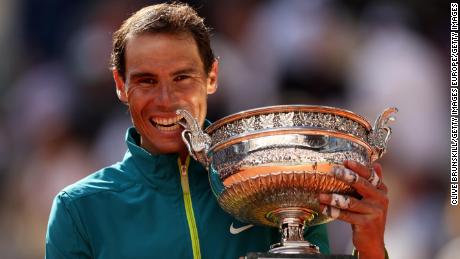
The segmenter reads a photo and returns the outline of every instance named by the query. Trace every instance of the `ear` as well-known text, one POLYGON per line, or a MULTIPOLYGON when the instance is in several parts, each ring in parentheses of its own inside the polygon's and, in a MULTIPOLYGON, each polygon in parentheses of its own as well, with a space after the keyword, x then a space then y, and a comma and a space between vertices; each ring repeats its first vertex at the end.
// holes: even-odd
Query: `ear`
POLYGON ((211 70, 208 75, 207 94, 211 94, 215 93, 217 89, 218 73, 218 63, 217 59, 215 59, 212 65, 211 70))
POLYGON ((125 83, 122 75, 120 75, 118 71, 114 69, 113 71, 112 69, 113 76, 116 86, 116 92, 118 97, 120 101, 126 104, 128 103, 128 100, 126 92, 125 83))

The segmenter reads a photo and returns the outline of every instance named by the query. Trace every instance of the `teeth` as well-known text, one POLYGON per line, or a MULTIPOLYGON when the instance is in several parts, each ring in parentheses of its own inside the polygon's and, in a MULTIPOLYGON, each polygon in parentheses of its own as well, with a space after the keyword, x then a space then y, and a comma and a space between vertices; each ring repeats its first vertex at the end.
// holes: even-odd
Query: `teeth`
POLYGON ((173 131, 179 128, 180 126, 177 124, 173 125, 175 126, 163 127, 165 126, 156 125, 156 129, 157 128, 162 131, 173 131))
POLYGON ((160 125, 157 126, 164 125, 168 125, 175 124, 184 117, 180 116, 182 115, 177 115, 177 116, 170 118, 152 118, 153 122, 155 122, 155 123, 160 125))

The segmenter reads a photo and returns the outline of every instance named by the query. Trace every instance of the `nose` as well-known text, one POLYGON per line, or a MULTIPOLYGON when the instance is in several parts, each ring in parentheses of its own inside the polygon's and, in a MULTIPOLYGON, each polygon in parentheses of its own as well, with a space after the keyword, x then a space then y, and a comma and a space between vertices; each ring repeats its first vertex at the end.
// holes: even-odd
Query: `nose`
POLYGON ((167 83, 162 82, 159 86, 156 94, 157 96, 156 97, 157 105, 161 107, 165 107, 170 106, 173 100, 173 93, 170 85, 167 83))

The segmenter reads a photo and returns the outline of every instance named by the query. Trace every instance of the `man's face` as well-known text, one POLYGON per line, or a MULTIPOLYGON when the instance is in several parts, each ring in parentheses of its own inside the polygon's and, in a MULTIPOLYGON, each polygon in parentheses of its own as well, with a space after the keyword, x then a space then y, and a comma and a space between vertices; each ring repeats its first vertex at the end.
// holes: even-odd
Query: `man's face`
POLYGON ((153 154, 182 153, 185 149, 181 136, 182 127, 177 124, 180 118, 176 114, 176 109, 184 109, 190 111, 202 126, 205 119, 207 104, 206 99, 208 94, 215 92, 217 76, 217 63, 215 62, 210 73, 206 74, 196 43, 191 35, 185 34, 180 35, 160 33, 161 34, 145 34, 134 36, 128 39, 125 54, 125 75, 124 79, 114 70, 114 77, 117 87, 117 92, 120 99, 128 104, 134 126, 141 135, 141 146, 153 154))

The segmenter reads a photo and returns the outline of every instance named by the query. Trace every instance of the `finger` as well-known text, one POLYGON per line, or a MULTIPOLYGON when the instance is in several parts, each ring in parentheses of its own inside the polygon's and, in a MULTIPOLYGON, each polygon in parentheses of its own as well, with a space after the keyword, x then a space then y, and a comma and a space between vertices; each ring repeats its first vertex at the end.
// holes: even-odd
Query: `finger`
POLYGON ((320 205, 320 210, 322 214, 326 216, 334 219, 338 219, 339 218, 341 213, 340 209, 336 208, 332 206, 326 205, 320 205))
POLYGON ((381 182, 381 179, 374 168, 371 169, 371 174, 369 178, 367 179, 372 185, 376 187, 380 186, 381 182))
POLYGON ((319 195, 319 199, 320 203, 341 209, 355 212, 364 213, 372 213, 373 209, 372 205, 368 204, 368 203, 346 195, 337 194, 333 193, 334 194, 321 194, 319 195))
POLYGON ((386 194, 387 190, 386 186, 381 186, 382 180, 383 182, 382 166, 378 163, 374 163, 371 170, 370 170, 365 166, 364 165, 352 160, 347 160, 343 162, 345 166, 346 167, 352 170, 357 173, 362 177, 368 180, 372 185, 377 187, 382 190, 383 190, 386 194))
POLYGON ((340 167, 334 167, 331 173, 338 179, 345 182, 349 184, 356 189, 356 191, 364 197, 379 197, 386 194, 380 190, 379 190, 366 180, 361 177, 356 173, 348 168, 340 167))
POLYGON ((382 167, 380 163, 375 162, 373 165, 373 170, 375 170, 375 172, 380 178, 380 184, 377 186, 378 188, 386 193, 388 193, 388 189, 386 185, 383 182, 383 171, 382 167))
POLYGON ((375 171, 382 181, 383 179, 383 171, 382 167, 380 163, 375 162, 374 164, 373 162, 373 166, 372 166, 375 171))
POLYGON ((371 175, 369 168, 362 164, 352 160, 348 160, 344 161, 344 166, 349 169, 357 173, 362 177, 365 179, 368 179, 371 175))
POLYGON ((360 224, 364 219, 365 215, 357 213, 347 211, 336 208, 329 205, 321 205, 320 208, 321 213, 326 216, 330 218, 342 220, 352 224, 360 224))
POLYGON ((379 186, 377 188, 382 191, 382 192, 386 194, 388 193, 388 189, 386 185, 385 185, 382 181, 379 186))
POLYGON ((338 166, 337 167, 333 167, 331 172, 334 176, 340 180, 344 181, 348 183, 353 184, 359 181, 360 176, 353 171, 347 168, 346 168, 338 166))
POLYGON ((370 175, 367 179, 371 184, 384 192, 385 194, 388 193, 388 188, 383 183, 383 172, 381 164, 377 163, 377 162, 373 164, 372 169, 369 171, 365 166, 361 164, 351 160, 344 161, 344 165, 349 168, 356 172, 360 173, 360 175, 366 179, 365 175, 370 175))

